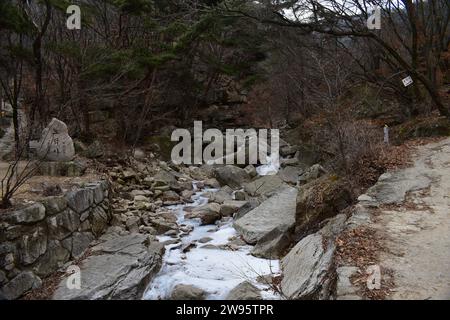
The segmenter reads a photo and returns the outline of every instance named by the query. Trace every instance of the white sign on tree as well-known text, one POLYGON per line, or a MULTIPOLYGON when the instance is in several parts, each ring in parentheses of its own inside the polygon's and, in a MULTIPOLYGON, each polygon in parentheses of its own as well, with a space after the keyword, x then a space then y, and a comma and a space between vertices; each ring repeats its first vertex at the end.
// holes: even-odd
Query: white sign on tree
POLYGON ((412 78, 410 77, 412 76, 407 76, 406 78, 402 79, 403 85, 406 87, 412 84, 413 82, 412 78))

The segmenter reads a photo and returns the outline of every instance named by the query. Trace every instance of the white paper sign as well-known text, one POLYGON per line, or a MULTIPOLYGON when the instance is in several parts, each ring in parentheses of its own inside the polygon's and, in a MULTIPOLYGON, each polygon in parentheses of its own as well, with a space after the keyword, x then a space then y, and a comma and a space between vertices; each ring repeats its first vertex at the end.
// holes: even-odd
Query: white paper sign
POLYGON ((403 79, 402 80, 404 86, 406 87, 412 84, 413 82, 412 78, 410 77, 412 76, 409 76, 403 79))

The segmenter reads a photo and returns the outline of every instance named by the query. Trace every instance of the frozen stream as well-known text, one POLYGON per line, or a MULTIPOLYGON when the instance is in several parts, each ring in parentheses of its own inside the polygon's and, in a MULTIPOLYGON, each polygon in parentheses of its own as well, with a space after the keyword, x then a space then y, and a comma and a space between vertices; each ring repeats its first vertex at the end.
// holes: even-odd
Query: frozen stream
MULTIPOLYGON (((278 299, 277 295, 265 284, 261 284, 256 280, 259 276, 279 273, 279 261, 257 258, 249 254, 253 247, 247 245, 239 247, 237 251, 211 248, 201 248, 205 245, 221 246, 228 243, 230 237, 236 236, 236 232, 232 225, 232 217, 227 221, 222 220, 216 225, 200 226, 200 219, 185 219, 184 207, 207 205, 208 199, 202 194, 217 191, 206 188, 203 192, 197 191, 192 198, 193 203, 168 207, 176 213, 178 225, 191 226, 193 229, 191 233, 180 238, 180 243, 166 245, 166 251, 162 268, 150 285, 144 295, 144 299, 153 300, 169 298, 174 287, 178 284, 192 285, 202 289, 208 293, 207 299, 224 299, 232 288, 244 281, 249 281, 261 290, 261 294, 264 299, 278 299), (198 242, 196 247, 183 254, 183 248, 205 237, 213 239, 203 244, 198 242)), ((175 239, 168 236, 158 236, 159 241, 163 242, 175 239)))

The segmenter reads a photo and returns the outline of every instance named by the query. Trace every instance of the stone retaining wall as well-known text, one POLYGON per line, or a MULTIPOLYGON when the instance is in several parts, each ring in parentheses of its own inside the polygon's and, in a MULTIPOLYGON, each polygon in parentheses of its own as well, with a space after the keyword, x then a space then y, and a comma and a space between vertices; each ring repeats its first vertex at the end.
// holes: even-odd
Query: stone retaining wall
POLYGON ((93 240, 101 235, 110 223, 111 219, 110 205, 108 195, 108 185, 107 181, 95 182, 69 192, 63 196, 49 197, 32 204, 25 208, 0 215, 0 295, 7 299, 17 299, 31 289, 39 287, 42 283, 41 279, 49 275, 57 270, 70 260, 81 257, 93 240))

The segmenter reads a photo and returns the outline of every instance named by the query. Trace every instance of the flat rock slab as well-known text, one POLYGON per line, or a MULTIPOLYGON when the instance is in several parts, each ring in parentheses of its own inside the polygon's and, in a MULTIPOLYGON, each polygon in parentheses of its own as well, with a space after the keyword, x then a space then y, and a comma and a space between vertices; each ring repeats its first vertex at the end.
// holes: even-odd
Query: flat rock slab
POLYGON ((286 256, 282 259, 281 264, 283 271, 283 279, 281 283, 281 289, 284 295, 289 299, 319 299, 328 298, 329 294, 329 290, 328 275, 331 271, 332 263, 335 250, 334 239, 343 230, 346 219, 345 215, 341 214, 332 219, 320 230, 316 233, 309 235, 296 244, 286 256), (327 242, 327 246, 323 245, 327 242))
POLYGON ((241 234, 246 242, 250 244, 255 244, 261 239, 270 233, 275 229, 277 229, 281 232, 285 232, 292 228, 295 224, 296 199, 297 195, 297 188, 285 187, 277 193, 241 218, 235 221, 234 226, 237 231, 241 234))
POLYGON ((60 300, 92 300, 119 299, 123 300, 140 299, 148 284, 159 270, 162 264, 162 258, 164 251, 163 246, 157 242, 150 242, 147 236, 139 234, 132 234, 123 236, 113 233, 109 233, 100 238, 101 243, 92 248, 92 254, 80 263, 81 281, 81 289, 69 289, 67 285, 68 278, 62 280, 53 296, 53 299, 60 300))
POLYGON ((399 171, 386 173, 381 176, 380 177, 376 185, 368 189, 367 195, 380 204, 401 204, 404 200, 406 195, 410 192, 427 188, 431 183, 430 175, 426 176, 420 171, 415 168, 409 168, 399 171))

